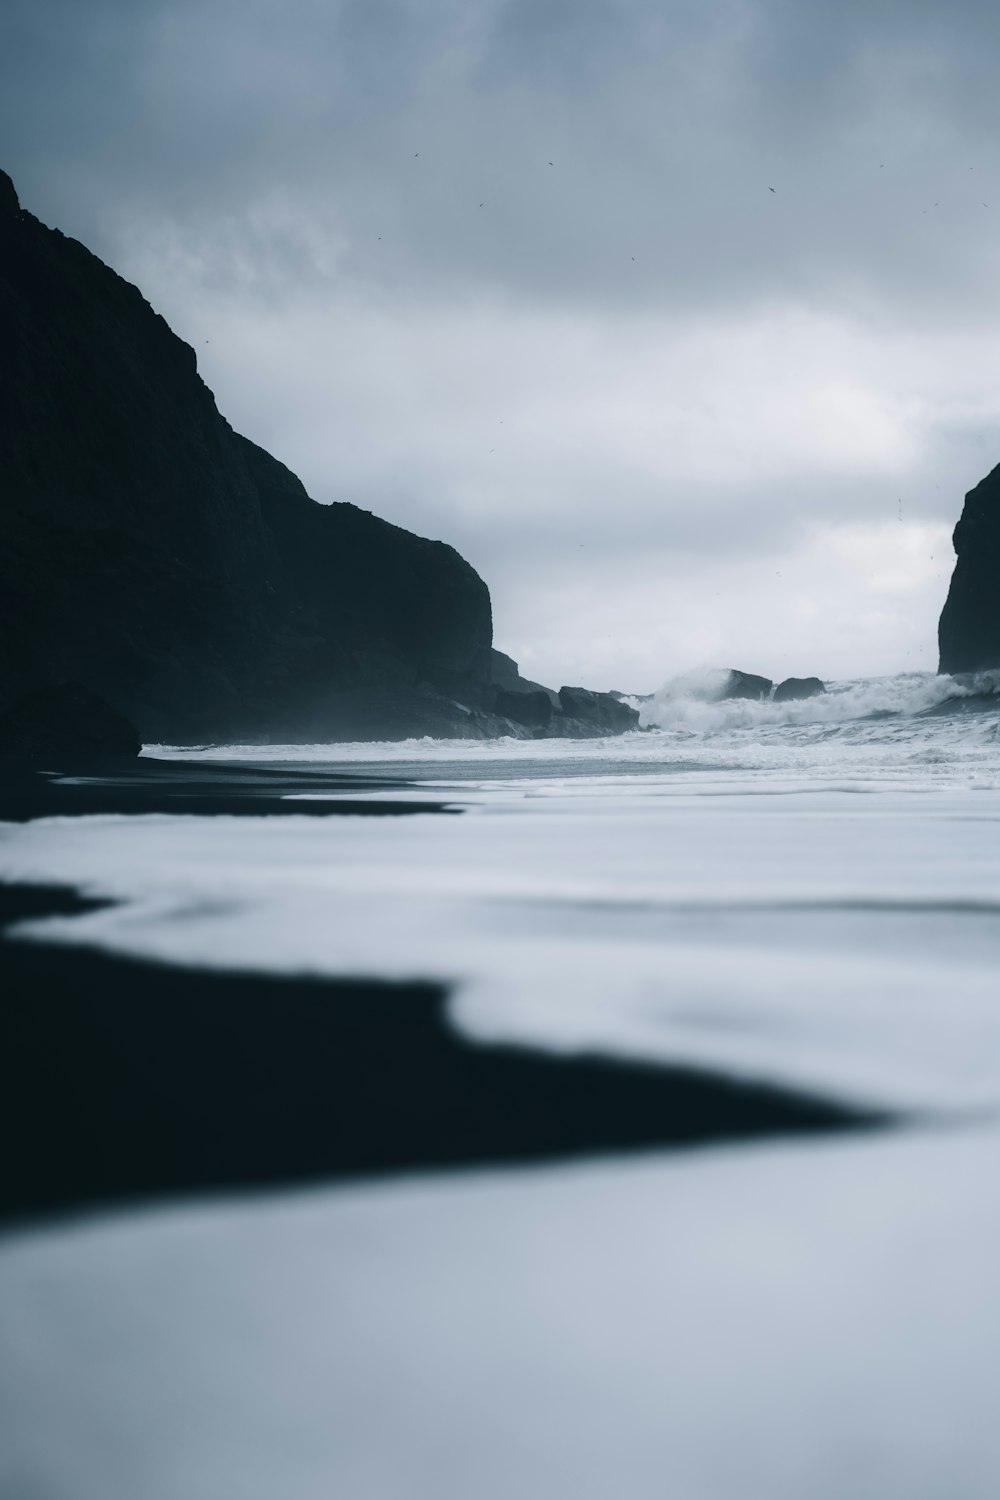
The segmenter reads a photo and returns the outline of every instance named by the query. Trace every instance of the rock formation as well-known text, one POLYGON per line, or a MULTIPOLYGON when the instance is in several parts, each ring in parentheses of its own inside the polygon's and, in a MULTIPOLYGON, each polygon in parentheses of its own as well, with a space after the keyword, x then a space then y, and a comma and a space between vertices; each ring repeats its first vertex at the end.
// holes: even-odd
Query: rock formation
POLYGON ((53 686, 19 700, 0 714, 0 756, 15 756, 33 759, 50 755, 60 755, 136 758, 143 745, 135 727, 113 709, 97 694, 77 684, 67 683, 53 686))
POLYGON ((550 727, 553 716, 553 709, 550 695, 544 690, 522 692, 499 689, 493 703, 494 712, 528 729, 546 730, 550 727))
POLYGON ((0 711, 26 695, 70 679, 101 695, 136 724, 145 741, 289 740, 504 732, 492 716, 491 609, 487 585, 450 546, 420 538, 349 504, 316 505, 290 470, 230 428, 197 372, 195 355, 133 287, 79 244, 22 211, 10 179, 0 172, 0 474, 5 524, 0 539, 0 711))
POLYGON ((555 690, 522 677, 514 660, 492 649, 491 603, 486 583, 449 545, 425 540, 347 503, 317 505, 289 469, 229 427, 197 372, 195 355, 132 286, 80 245, 22 210, 10 179, 0 171, 0 473, 6 510, 0 544, 0 717, 26 697, 36 702, 25 721, 23 704, 6 721, 11 743, 35 736, 45 749, 94 749, 101 736, 97 698, 106 700, 104 728, 126 723, 118 746, 135 744, 131 720, 144 742, 297 741, 435 735, 601 735, 636 726, 638 714, 607 695, 574 688, 571 713, 555 690), (81 719, 75 747, 70 720, 74 705, 81 719))
POLYGON ((541 692, 549 697, 554 710, 558 711, 560 707, 558 694, 552 689, 542 684, 523 677, 520 673, 517 662, 505 654, 493 648, 491 655, 491 680, 497 687, 510 692, 519 694, 541 692))
POLYGON ((539 685, 532 689, 500 688, 493 702, 493 711, 536 737, 585 738, 623 733, 636 729, 639 724, 639 712, 610 693, 593 691, 584 688, 562 686, 557 694, 539 685))
POLYGON ((966 495, 962 514, 954 530, 953 539, 957 559, 939 626, 940 672, 951 674, 1000 667, 1000 469, 999 465, 966 495))
POLYGON ((722 700, 737 699, 745 699, 759 701, 766 699, 770 695, 773 684, 772 680, 730 668, 720 696, 722 700))
MULTIPOLYGON (((616 734, 635 729, 639 722, 639 712, 620 700, 613 692, 595 692, 585 688, 562 686, 559 691, 560 710, 565 719, 588 729, 596 727, 606 734, 616 734)), ((579 729, 570 732, 579 734, 579 729)))
POLYGON ((813 677, 801 679, 793 677, 785 680, 778 684, 774 691, 773 702, 778 703, 808 699, 826 693, 825 685, 819 678, 813 677))

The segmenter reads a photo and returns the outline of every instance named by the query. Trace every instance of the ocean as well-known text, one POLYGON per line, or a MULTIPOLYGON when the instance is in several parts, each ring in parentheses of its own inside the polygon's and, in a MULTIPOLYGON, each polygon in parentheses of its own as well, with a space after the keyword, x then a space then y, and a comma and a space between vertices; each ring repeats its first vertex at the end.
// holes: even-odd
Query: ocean
MULTIPOLYGON (((0 880, 19 890, 72 892, 75 902, 20 914, 5 946, 60 977, 60 1005, 79 1011, 115 974, 133 1019, 154 1002, 169 1018, 143 1055, 171 1120, 214 1088, 234 1145, 212 1175, 195 1162, 143 1179, 141 1131, 119 1178, 82 1163, 65 1200, 19 1216, 0 1240, 0 1494, 75 1500, 515 1500, 994 1500, 1000 1489, 1000 986, 1000 710, 964 708, 977 686, 923 674, 833 685, 823 697, 787 704, 718 701, 712 674, 691 674, 641 704, 643 729, 614 739, 147 749, 134 771, 52 773, 41 814, 2 824, 0 880), (322 1015, 353 1007, 328 1059, 315 1041, 289 1061, 281 1089, 352 1099, 347 1145, 255 1179, 237 1166, 247 1104, 229 1097, 241 1060, 241 1014, 277 1047, 304 985, 322 1015), (198 1033, 169 1038, 170 1007, 213 1005, 212 976, 233 987, 209 1082, 187 1076, 198 1033), (240 981, 283 986, 266 1012, 240 981)), ((92 1093, 106 1094, 104 1037, 87 1066, 92 1093)), ((249 1108, 267 1114, 273 1081, 255 1072, 249 1108)))

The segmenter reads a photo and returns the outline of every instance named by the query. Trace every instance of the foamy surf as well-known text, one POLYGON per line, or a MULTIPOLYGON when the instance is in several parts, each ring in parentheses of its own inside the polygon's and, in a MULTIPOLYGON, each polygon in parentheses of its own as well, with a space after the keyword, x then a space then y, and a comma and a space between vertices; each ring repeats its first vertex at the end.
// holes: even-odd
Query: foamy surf
POLYGON ((916 717, 954 701, 957 708, 964 699, 998 693, 998 673, 986 672, 957 679, 953 676, 922 673, 905 673, 874 679, 858 679, 827 683, 825 693, 801 701, 776 702, 773 696, 762 701, 724 698, 729 673, 712 670, 687 673, 668 681, 648 700, 632 700, 640 710, 642 726, 667 729, 688 728, 707 733, 736 728, 846 724, 875 717, 916 717))
POLYGON ((349 772, 360 767, 435 785, 504 789, 516 782, 533 796, 553 795, 560 781, 579 787, 588 780, 606 791, 615 779, 661 779, 663 795, 683 789, 720 793, 809 788, 867 790, 886 786, 917 791, 937 787, 989 788, 1000 785, 1000 696, 994 709, 976 713, 938 711, 995 688, 995 673, 962 679, 913 672, 885 678, 829 683, 827 693, 805 701, 782 703, 719 699, 724 673, 696 673, 669 681, 652 699, 641 703, 643 727, 630 733, 591 740, 453 740, 424 738, 399 741, 296 745, 146 746, 145 755, 172 760, 322 767, 349 772))

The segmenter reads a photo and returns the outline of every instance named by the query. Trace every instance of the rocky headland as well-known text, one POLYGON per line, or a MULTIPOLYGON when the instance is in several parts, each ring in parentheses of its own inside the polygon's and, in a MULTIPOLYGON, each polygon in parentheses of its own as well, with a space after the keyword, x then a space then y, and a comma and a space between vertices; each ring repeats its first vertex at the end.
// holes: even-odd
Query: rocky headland
POLYGON ((0 712, 11 744, 53 732, 38 704, 54 693, 64 709, 74 693, 99 696, 147 742, 315 741, 431 735, 599 735, 634 727, 639 714, 607 695, 563 688, 567 697, 520 677, 515 662, 493 649, 491 601, 486 583, 451 546, 414 535, 349 503, 317 504, 284 465, 230 427, 198 373, 195 354, 132 286, 81 245, 22 210, 10 178, 0 172, 0 476, 4 497, 4 527, 0 542, 0 712))

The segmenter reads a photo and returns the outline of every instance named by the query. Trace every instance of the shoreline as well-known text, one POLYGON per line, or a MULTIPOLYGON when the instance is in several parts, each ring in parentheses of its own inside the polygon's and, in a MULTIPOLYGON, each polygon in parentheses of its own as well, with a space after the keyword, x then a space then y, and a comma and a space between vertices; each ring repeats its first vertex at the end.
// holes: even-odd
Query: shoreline
POLYGON ((0 1030, 0 1134, 7 1145, 0 1223, 7 1228, 103 1208, 227 1192, 506 1164, 528 1164, 606 1154, 885 1126, 890 1119, 815 1097, 687 1068, 625 1062, 589 1052, 570 1057, 509 1045, 483 1045, 467 1040, 446 1022, 444 986, 193 969, 14 937, 8 928, 21 919, 88 910, 100 905, 62 887, 4 885, 0 887, 0 1030))
POLYGON ((0 759, 0 822, 28 822, 41 817, 64 816, 169 814, 207 816, 400 816, 427 812, 451 814, 458 811, 426 798, 426 791, 408 779, 284 767, 162 760, 144 756, 133 759, 52 757, 42 763, 0 759), (364 794, 389 790, 413 790, 413 800, 379 800, 364 794), (291 802, 289 794, 316 793, 317 801, 301 795, 291 802), (318 800, 334 792, 337 800, 318 800))

